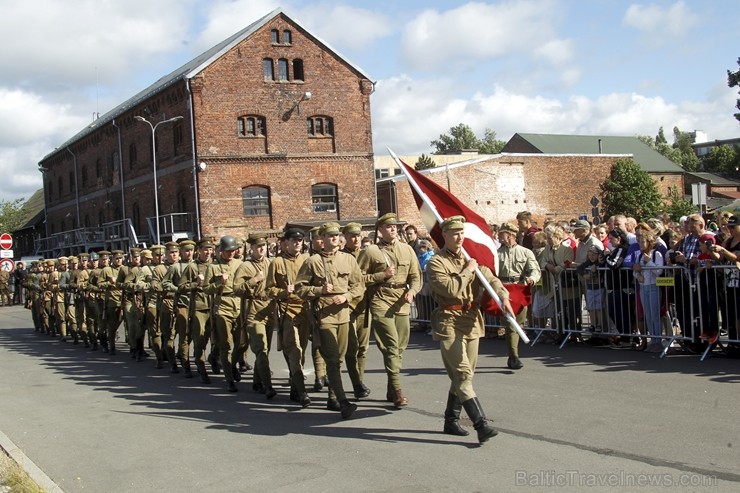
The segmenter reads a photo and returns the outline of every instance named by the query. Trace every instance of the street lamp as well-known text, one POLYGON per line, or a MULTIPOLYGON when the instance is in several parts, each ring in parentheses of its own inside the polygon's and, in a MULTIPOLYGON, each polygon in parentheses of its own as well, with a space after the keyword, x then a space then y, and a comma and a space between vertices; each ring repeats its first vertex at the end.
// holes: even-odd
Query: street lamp
POLYGON ((152 147, 153 169, 154 189, 155 209, 156 231, 156 244, 160 244, 160 233, 159 216, 158 197, 157 172, 156 152, 155 135, 157 127, 162 124, 177 121, 183 119, 183 116, 178 116, 165 120, 160 121, 155 124, 153 124, 145 118, 137 115, 134 118, 139 121, 147 123, 150 127, 152 132, 152 147))

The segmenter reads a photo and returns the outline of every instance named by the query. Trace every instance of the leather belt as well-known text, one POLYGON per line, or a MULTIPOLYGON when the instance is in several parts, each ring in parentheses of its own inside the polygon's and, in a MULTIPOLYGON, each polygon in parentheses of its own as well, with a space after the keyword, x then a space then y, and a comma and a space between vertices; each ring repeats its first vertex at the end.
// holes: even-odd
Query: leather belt
POLYGON ((304 305, 305 302, 301 300, 289 300, 287 305, 300 306, 304 305))
POLYGON ((393 283, 385 282, 380 285, 383 287, 385 287, 393 289, 406 288, 408 284, 404 283, 393 283))
POLYGON ((475 303, 468 304, 446 305, 442 305, 439 307, 443 310, 456 311, 469 311, 480 308, 477 302, 475 303))

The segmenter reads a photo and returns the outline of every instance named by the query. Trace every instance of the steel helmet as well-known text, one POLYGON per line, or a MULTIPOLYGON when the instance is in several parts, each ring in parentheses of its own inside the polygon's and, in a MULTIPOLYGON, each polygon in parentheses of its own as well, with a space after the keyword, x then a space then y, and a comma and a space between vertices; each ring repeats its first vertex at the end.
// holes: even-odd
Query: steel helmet
POLYGON ((239 247, 236 238, 230 235, 222 236, 219 242, 219 249, 222 251, 230 251, 237 250, 239 247))

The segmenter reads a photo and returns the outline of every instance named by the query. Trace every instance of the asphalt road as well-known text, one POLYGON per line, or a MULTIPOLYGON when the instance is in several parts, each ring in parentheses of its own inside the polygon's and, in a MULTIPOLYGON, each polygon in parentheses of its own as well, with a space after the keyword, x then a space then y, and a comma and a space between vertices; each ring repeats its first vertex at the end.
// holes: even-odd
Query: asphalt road
POLYGON ((243 381, 237 394, 228 394, 221 375, 209 386, 155 368, 151 359, 136 364, 123 352, 113 357, 34 334, 27 309, 0 308, 0 429, 65 492, 194 491, 350 491, 354 492, 499 491, 740 491, 740 391, 740 361, 714 357, 700 363, 698 356, 675 355, 662 360, 654 354, 578 346, 539 345, 521 350, 526 368, 515 373, 505 368, 505 344, 497 340, 483 340, 475 386, 485 410, 501 434, 479 447, 471 426, 471 437, 453 437, 440 433, 448 385, 436 344, 422 333, 414 332, 405 358, 404 389, 411 406, 398 412, 384 401, 385 379, 378 350, 371 346, 366 382, 373 391, 349 421, 324 408, 326 393, 313 393, 314 405, 303 410, 288 399, 286 365, 280 352, 270 355, 279 396, 268 402, 243 381))

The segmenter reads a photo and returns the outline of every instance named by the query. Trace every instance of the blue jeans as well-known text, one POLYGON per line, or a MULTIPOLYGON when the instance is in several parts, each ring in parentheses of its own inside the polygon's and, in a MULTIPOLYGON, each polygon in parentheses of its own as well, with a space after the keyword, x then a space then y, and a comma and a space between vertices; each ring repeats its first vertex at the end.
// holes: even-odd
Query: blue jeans
POLYGON ((650 342, 660 342, 661 329, 660 322, 660 292, 658 286, 654 284, 644 284, 640 286, 640 301, 641 299, 644 315, 644 321, 647 333, 652 336, 656 336, 650 342))

